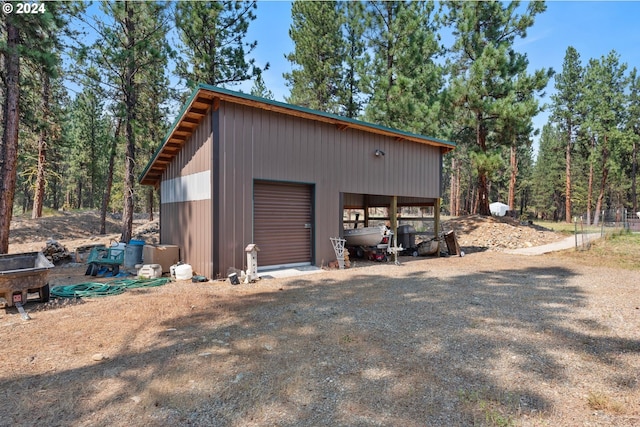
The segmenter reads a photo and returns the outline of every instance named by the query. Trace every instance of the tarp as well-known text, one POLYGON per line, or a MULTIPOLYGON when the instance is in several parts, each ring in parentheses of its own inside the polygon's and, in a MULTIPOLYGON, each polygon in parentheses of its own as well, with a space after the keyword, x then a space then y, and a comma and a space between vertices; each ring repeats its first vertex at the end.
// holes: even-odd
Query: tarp
POLYGON ((495 202, 490 204, 490 211, 492 215, 500 216, 504 216, 509 209, 509 206, 503 203, 499 202, 495 202))

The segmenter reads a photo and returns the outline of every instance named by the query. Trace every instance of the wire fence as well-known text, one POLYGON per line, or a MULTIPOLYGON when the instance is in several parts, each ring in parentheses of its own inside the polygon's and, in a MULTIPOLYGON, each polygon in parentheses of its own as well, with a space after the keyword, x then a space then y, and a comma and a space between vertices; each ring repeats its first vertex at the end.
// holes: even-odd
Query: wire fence
POLYGON ((599 213, 598 224, 594 225, 593 217, 590 221, 587 214, 574 217, 574 228, 576 243, 576 249, 589 249, 592 241, 598 238, 605 238, 614 234, 624 232, 640 232, 640 212, 631 212, 626 209, 612 209, 608 210, 603 210, 599 213))

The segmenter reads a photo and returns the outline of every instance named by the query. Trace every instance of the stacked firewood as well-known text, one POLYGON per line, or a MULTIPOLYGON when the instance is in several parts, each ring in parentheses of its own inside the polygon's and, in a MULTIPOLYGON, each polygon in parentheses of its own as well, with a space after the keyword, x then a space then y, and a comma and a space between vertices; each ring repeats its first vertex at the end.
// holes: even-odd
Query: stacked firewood
POLYGON ((53 239, 48 239, 46 245, 42 252, 45 256, 48 259, 55 264, 70 259, 71 255, 63 245, 53 239))

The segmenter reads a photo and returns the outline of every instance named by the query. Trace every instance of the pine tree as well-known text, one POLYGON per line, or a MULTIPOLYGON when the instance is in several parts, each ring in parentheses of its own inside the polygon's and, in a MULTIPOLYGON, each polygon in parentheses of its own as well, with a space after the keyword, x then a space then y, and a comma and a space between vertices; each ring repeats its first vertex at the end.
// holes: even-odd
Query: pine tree
POLYGON ((585 70, 584 96, 581 103, 581 107, 586 113, 584 126, 588 131, 592 149, 591 156, 590 183, 588 213, 590 213, 593 197, 593 186, 595 182, 595 161, 599 162, 600 172, 600 179, 598 195, 596 200, 593 224, 597 225, 599 221, 599 214, 605 201, 605 194, 612 165, 615 160, 611 158, 611 154, 616 151, 616 145, 620 143, 623 136, 620 127, 624 120, 624 92, 626 81, 624 74, 627 64, 621 64, 619 56, 614 50, 599 60, 591 59, 585 70))
POLYGON ((94 47, 94 63, 107 73, 102 82, 111 87, 115 99, 121 101, 125 144, 123 202, 123 218, 121 240, 126 242, 130 241, 133 221, 136 168, 136 155, 139 146, 138 141, 142 119, 141 113, 142 107, 140 98, 143 82, 141 78, 145 71, 155 69, 162 71, 166 65, 166 58, 169 52, 166 37, 168 30, 168 22, 165 12, 167 5, 159 3, 137 2, 101 3, 102 11, 113 21, 107 22, 95 22, 100 37, 94 47))
POLYGON ((438 131, 439 95, 443 85, 443 69, 435 62, 441 53, 437 32, 440 24, 434 19, 434 3, 430 1, 372 1, 367 3, 367 30, 365 34, 373 57, 363 73, 363 88, 370 98, 366 108, 365 118, 372 122, 412 132, 433 135, 438 131))
POLYGON ((629 76, 628 112, 628 119, 626 127, 629 132, 629 136, 631 143, 631 166, 630 177, 631 181, 630 190, 630 200, 633 213, 640 211, 639 210, 637 195, 638 152, 640 144, 640 75, 638 75, 637 69, 634 67, 629 76))
POLYGON ((256 1, 239 1, 225 0, 219 1, 177 2, 175 8, 175 22, 182 44, 177 61, 176 73, 184 80, 190 89, 201 83, 225 86, 249 80, 268 68, 268 63, 262 71, 256 64, 254 59, 246 59, 255 48, 258 42, 244 42, 250 22, 255 19, 256 1))
MULTIPOLYGON (((484 165, 484 169, 478 171, 478 213, 490 216, 489 201, 489 171, 485 166, 497 164, 491 160, 497 147, 512 143, 512 139, 503 134, 494 134, 499 127, 505 128, 504 123, 498 127, 497 120, 515 123, 513 119, 518 117, 518 122, 524 123, 532 110, 528 107, 514 114, 514 102, 518 99, 532 100, 533 95, 542 91, 551 75, 551 70, 538 70, 529 77, 526 73, 528 62, 526 55, 514 51, 513 47, 516 37, 525 37, 527 29, 532 26, 536 15, 544 11, 547 7, 541 2, 530 2, 524 14, 517 14, 518 1, 505 4, 497 1, 475 2, 451 2, 446 3, 448 10, 445 21, 453 25, 455 41, 453 47, 452 80, 450 86, 450 95, 455 107, 465 112, 461 126, 474 130, 475 165, 484 165)), ((520 124, 508 128, 523 128, 520 124)))
POLYGON ((274 95, 272 91, 268 89, 262 77, 262 74, 258 74, 255 79, 253 86, 250 93, 253 96, 260 97, 273 100, 275 99, 274 95))
MULTIPOLYGON (((170 97, 169 80, 164 71, 168 64, 168 58, 165 54, 157 59, 155 67, 150 67, 142 71, 137 79, 140 83, 141 90, 140 103, 140 119, 148 125, 141 127, 140 137, 138 143, 138 148, 142 154, 141 164, 146 164, 152 157, 158 144, 165 135, 169 126, 168 117, 169 113, 167 108, 163 106, 170 97)), ((149 186, 146 190, 146 209, 149 215, 149 221, 154 219, 155 196, 156 190, 149 186)), ((164 38, 157 38, 150 41, 150 51, 162 50, 165 42, 164 38)))
POLYGON ((539 148, 536 162, 534 167, 532 188, 533 192, 533 200, 538 216, 544 219, 550 219, 557 220, 562 206, 563 182, 563 174, 564 168, 558 153, 562 151, 563 147, 563 138, 562 133, 557 127, 552 124, 546 124, 543 128, 539 143, 539 148))
POLYGON ((343 115, 350 118, 357 118, 363 110, 366 101, 362 89, 362 77, 364 69, 366 45, 364 39, 365 24, 364 19, 364 7, 362 2, 352 1, 339 3, 344 18, 343 23, 344 63, 342 89, 339 97, 343 115))
POLYGON ((103 183, 105 179, 106 161, 111 139, 110 135, 111 127, 110 118, 105 114, 106 106, 105 99, 107 95, 104 89, 96 82, 97 70, 91 69, 86 72, 92 76, 82 79, 83 89, 71 103, 70 120, 69 126, 74 143, 70 146, 68 155, 70 188, 76 195, 74 207, 79 208, 87 207, 94 208, 98 206, 104 191, 103 183))
POLYGON ((0 42, 0 54, 4 68, 2 74, 4 78, 2 82, 3 105, 0 109, 3 115, 2 128, 2 139, 0 143, 0 253, 6 253, 8 249, 9 233, 16 188, 19 144, 20 112, 22 107, 20 103, 21 95, 21 59, 43 67, 44 72, 51 72, 56 61, 55 53, 51 51, 50 38, 42 36, 51 34, 65 25, 61 14, 53 13, 58 4, 48 4, 41 13, 33 14, 5 14, 1 32, 6 34, 6 39, 0 42))
POLYGON ((296 67, 289 73, 285 73, 284 78, 291 89, 290 94, 285 100, 290 103, 318 110, 334 113, 341 113, 341 107, 340 103, 343 86, 342 66, 345 60, 345 52, 341 29, 343 20, 338 3, 334 1, 321 1, 323 2, 296 0, 292 5, 292 23, 288 33, 295 45, 294 52, 290 53, 285 57, 296 67))
POLYGON ((569 223, 572 221, 572 212, 571 205, 572 201, 571 166, 571 157, 574 144, 580 124, 580 113, 578 109, 582 92, 581 86, 583 75, 579 54, 575 48, 571 46, 567 48, 564 60, 562 73, 558 74, 555 78, 555 86, 557 93, 552 96, 553 103, 552 110, 552 118, 559 126, 564 133, 565 145, 565 221, 569 223))

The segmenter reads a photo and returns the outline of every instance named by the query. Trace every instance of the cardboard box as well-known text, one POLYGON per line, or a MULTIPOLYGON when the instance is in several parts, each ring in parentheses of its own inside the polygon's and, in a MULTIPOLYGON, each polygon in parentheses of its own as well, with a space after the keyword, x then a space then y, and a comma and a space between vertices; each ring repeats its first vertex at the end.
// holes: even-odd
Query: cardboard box
POLYGON ((163 274, 170 272, 170 267, 179 261, 179 247, 175 245, 144 245, 142 257, 144 264, 157 264, 161 265, 163 274))

